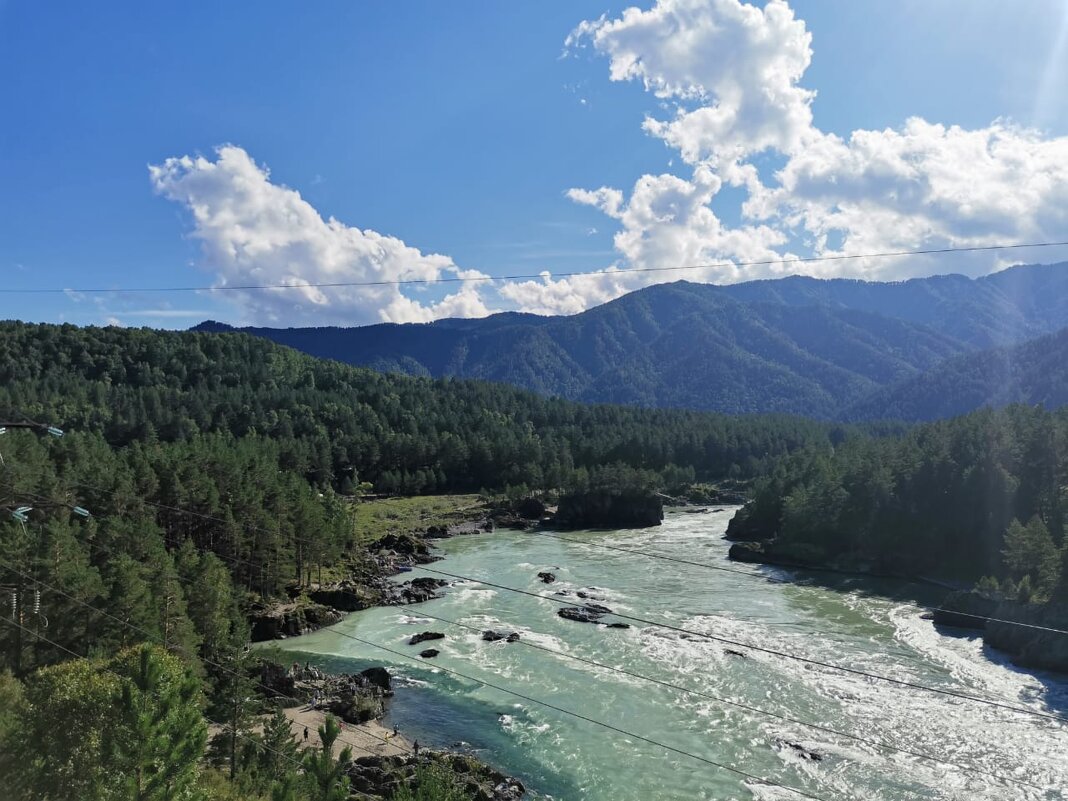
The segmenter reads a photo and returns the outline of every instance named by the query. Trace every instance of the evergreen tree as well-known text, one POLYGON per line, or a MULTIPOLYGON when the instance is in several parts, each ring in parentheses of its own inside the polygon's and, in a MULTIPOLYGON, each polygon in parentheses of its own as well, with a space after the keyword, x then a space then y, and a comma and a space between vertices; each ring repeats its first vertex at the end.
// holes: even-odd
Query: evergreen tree
POLYGON ((207 727, 198 708, 200 689, 196 678, 172 656, 152 646, 142 645, 119 661, 119 670, 125 667, 129 674, 122 684, 115 729, 105 733, 103 752, 108 765, 120 779, 128 801, 175 801, 193 796, 207 737, 207 727))
POLYGON ((1061 567, 1061 556, 1045 523, 1035 515, 1026 526, 1014 519, 1005 532, 1003 557, 1012 577, 1020 580, 1021 586, 1026 579, 1028 592, 1039 598, 1047 598, 1060 579, 1061 567))
POLYGON ((321 745, 318 750, 308 749, 304 756, 304 768, 312 787, 311 801, 347 801, 349 794, 349 780, 345 773, 352 760, 352 750, 347 745, 335 759, 333 753, 333 747, 341 732, 341 726, 334 716, 328 714, 322 726, 318 729, 321 745))

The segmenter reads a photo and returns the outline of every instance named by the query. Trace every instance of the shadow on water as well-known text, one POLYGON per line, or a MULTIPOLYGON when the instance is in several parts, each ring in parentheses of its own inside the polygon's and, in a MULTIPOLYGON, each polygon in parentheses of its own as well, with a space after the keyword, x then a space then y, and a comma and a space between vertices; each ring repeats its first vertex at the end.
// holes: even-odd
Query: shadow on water
MULTIPOLYGON (((579 789, 556 772, 532 759, 520 740, 504 732, 500 720, 504 714, 521 723, 525 719, 524 710, 506 705, 499 707, 469 697, 470 683, 461 682, 446 674, 406 667, 401 674, 390 664, 389 668, 394 680, 395 696, 388 705, 384 725, 395 726, 409 739, 429 747, 466 753, 523 782, 530 798, 581 798, 579 789)), ((355 673, 370 667, 382 666, 383 662, 269 647, 262 650, 264 657, 287 665, 293 662, 308 663, 330 673, 355 673)))

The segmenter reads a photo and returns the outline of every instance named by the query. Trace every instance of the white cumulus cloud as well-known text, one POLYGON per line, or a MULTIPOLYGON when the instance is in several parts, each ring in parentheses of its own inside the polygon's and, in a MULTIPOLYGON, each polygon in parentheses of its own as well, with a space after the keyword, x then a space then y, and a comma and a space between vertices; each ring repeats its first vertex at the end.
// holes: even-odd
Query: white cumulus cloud
POLYGON ((272 182, 268 169, 259 165, 240 147, 229 145, 218 148, 214 160, 200 156, 173 157, 148 168, 153 186, 160 195, 186 206, 192 217, 194 237, 201 241, 204 267, 215 274, 217 286, 284 284, 301 288, 262 290, 230 290, 226 296, 238 300, 250 321, 267 324, 348 325, 376 322, 419 322, 447 316, 481 316, 488 313, 476 282, 461 282, 458 289, 435 303, 421 303, 407 296, 398 285, 347 287, 311 286, 315 284, 439 279, 445 277, 472 279, 482 276, 476 271, 459 269, 447 256, 424 253, 393 237, 347 225, 333 218, 325 219, 296 191, 272 182))
MULTIPOLYGON (((588 45, 606 58, 611 81, 636 81, 675 112, 666 119, 647 117, 642 128, 677 152, 692 173, 638 176, 629 194, 614 187, 569 190, 572 201, 599 209, 619 226, 613 240, 619 259, 601 276, 541 280, 506 289, 508 297, 530 309, 575 311, 647 284, 678 278, 726 283, 795 273, 889 280, 946 271, 946 262, 914 257, 791 263, 797 254, 839 256, 888 251, 967 247, 1061 239, 1068 228, 1068 137, 1051 138, 998 119, 977 131, 911 118, 895 129, 853 131, 844 137, 819 129, 811 111, 815 92, 802 83, 812 57, 812 37, 785 0, 770 0, 762 8, 736 0, 657 0, 649 9, 629 8, 616 17, 581 22, 565 42, 570 49, 588 45), (741 190, 733 195, 738 223, 728 225, 712 210, 723 187, 741 190), (753 159, 761 153, 772 153, 784 166, 763 179, 753 159), (711 264, 696 270, 656 272, 665 268, 711 264), (627 276, 613 272, 628 269, 648 270, 627 276), (743 267, 740 262, 770 262, 743 267)), ((997 256, 985 253, 955 259, 952 269, 979 274, 1005 265, 997 256)))

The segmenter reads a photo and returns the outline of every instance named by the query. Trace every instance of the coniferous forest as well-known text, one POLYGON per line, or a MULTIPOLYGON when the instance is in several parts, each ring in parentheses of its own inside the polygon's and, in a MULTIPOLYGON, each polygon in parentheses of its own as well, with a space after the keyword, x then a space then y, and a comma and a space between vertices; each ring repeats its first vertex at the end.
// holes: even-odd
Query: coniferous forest
POLYGON ((294 755, 287 722, 253 731, 251 695, 243 669, 249 637, 247 612, 340 563, 358 566, 368 552, 353 525, 349 498, 356 492, 531 491, 630 478, 665 487, 762 474, 783 454, 864 435, 857 431, 785 417, 731 418, 719 415, 574 404, 494 384, 390 376, 312 358, 249 336, 4 323, 0 328, 0 406, 7 422, 42 421, 63 428, 63 437, 12 427, 0 439, 5 511, 30 506, 25 525, 6 513, 0 527, 0 577, 20 626, 0 631, 4 702, 0 730, 3 776, 13 775, 13 799, 87 798, 335 798, 308 777, 331 769, 322 753, 307 767, 294 755), (199 756, 208 737, 207 719, 225 727, 233 753, 218 756, 222 771, 201 772, 199 756))
POLYGON ((285 721, 250 690, 248 612, 340 566, 368 565, 369 544, 353 525, 352 497, 361 493, 506 492, 513 497, 606 482, 640 481, 661 491, 728 479, 749 483, 752 496, 727 533, 764 549, 757 559, 977 583, 985 596, 1040 605, 1063 597, 1067 414, 1017 406, 906 429, 896 424, 856 428, 778 416, 734 418, 706 413, 574 404, 495 384, 389 375, 315 359, 251 336, 5 323, 0 329, 0 405, 8 422, 39 421, 65 429, 62 437, 12 427, 0 440, 6 511, 29 505, 25 525, 7 514, 0 526, 0 579, 21 625, 1 632, 0 766, 16 799, 223 798, 344 799, 344 781, 327 751, 298 753, 285 721))

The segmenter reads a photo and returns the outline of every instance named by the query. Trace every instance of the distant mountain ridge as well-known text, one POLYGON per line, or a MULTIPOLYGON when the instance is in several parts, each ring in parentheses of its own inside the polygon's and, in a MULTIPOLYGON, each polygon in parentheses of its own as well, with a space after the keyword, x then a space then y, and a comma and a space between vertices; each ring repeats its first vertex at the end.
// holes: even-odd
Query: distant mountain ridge
MULTIPOLYGON (((510 312, 479 319, 448 319, 425 324, 384 324, 352 328, 239 329, 313 355, 382 370, 437 377, 452 376, 502 382, 572 400, 700 409, 732 413, 783 412, 821 418, 900 417, 906 409, 926 420, 928 413, 902 400, 911 381, 931 383, 943 364, 955 364, 987 348, 1012 345, 1068 326, 1068 263, 1017 267, 977 279, 951 275, 891 283, 797 277, 722 286, 680 282, 651 286, 574 316, 548 317, 510 312)), ((208 321, 196 330, 233 330, 229 326, 208 321)), ((955 406, 951 393, 940 402, 947 409, 955 406)))

